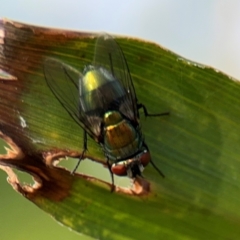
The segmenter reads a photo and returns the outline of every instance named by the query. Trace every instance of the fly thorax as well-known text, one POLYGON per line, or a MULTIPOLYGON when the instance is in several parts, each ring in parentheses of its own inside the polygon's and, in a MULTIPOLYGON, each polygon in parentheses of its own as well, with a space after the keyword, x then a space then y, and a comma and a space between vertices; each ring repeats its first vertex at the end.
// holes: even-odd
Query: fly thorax
POLYGON ((140 132, 134 128, 130 121, 126 119, 117 111, 109 111, 104 114, 104 120, 103 118, 104 126, 104 148, 106 153, 110 159, 115 160, 124 159, 134 154, 141 146, 143 141, 140 132))
POLYGON ((118 111, 109 111, 104 114, 104 124, 105 128, 106 128, 117 125, 118 124, 119 124, 124 121, 123 117, 121 115, 118 111))

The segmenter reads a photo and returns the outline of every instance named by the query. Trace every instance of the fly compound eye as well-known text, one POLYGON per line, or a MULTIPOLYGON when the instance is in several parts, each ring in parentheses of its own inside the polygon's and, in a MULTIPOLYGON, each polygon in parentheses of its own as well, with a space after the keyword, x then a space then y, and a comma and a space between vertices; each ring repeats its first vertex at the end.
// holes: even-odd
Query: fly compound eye
POLYGON ((121 161, 123 162, 117 162, 119 163, 112 164, 111 169, 112 173, 119 176, 124 176, 128 175, 128 170, 127 165, 125 161, 121 161))
POLYGON ((151 156, 149 151, 145 150, 139 155, 139 162, 144 166, 142 167, 146 167, 150 161, 151 160, 151 156))

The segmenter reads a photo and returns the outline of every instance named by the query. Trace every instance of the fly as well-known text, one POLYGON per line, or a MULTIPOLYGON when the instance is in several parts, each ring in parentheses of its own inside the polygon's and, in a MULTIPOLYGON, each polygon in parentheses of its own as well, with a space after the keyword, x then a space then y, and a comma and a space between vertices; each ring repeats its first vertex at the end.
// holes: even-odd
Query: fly
POLYGON ((145 116, 161 116, 168 115, 168 112, 157 114, 149 114, 146 107, 142 104, 138 102, 129 69, 124 55, 120 47, 114 39, 110 36, 105 34, 98 37, 95 47, 95 53, 93 63, 85 67, 82 73, 59 60, 52 58, 47 58, 44 63, 44 73, 47 84, 53 94, 62 106, 76 123, 84 130, 84 135, 83 150, 78 162, 73 172, 75 172, 84 156, 87 149, 87 137, 89 136, 97 142, 101 147, 104 153, 111 176, 113 187, 114 183, 113 174, 133 178, 137 176, 141 176, 144 169, 150 162, 162 177, 165 177, 151 159, 150 151, 144 140, 140 126, 139 118, 139 109, 143 109, 145 116))

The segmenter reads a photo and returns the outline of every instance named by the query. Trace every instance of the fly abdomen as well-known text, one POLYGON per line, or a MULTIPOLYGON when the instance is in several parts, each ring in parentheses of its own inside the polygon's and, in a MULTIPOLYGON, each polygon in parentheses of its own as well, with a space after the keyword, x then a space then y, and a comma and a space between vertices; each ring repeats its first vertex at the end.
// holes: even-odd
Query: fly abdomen
POLYGON ((83 77, 80 79, 79 88, 80 110, 82 109, 87 115, 101 115, 106 112, 106 110, 112 107, 115 109, 119 109, 119 102, 126 94, 120 82, 109 72, 106 69, 99 67, 88 66, 85 70, 83 77))

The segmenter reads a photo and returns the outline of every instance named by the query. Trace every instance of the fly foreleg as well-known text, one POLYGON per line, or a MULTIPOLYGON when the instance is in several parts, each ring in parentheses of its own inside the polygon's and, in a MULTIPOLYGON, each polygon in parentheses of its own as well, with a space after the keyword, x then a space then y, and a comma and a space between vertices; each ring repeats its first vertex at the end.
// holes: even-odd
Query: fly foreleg
POLYGON ((115 189, 114 181, 114 177, 111 169, 111 165, 107 156, 107 165, 111 176, 112 184, 111 191, 112 193, 115 189))
POLYGON ((150 162, 157 172, 164 178, 165 178, 165 176, 161 171, 154 163, 151 159, 150 162))

